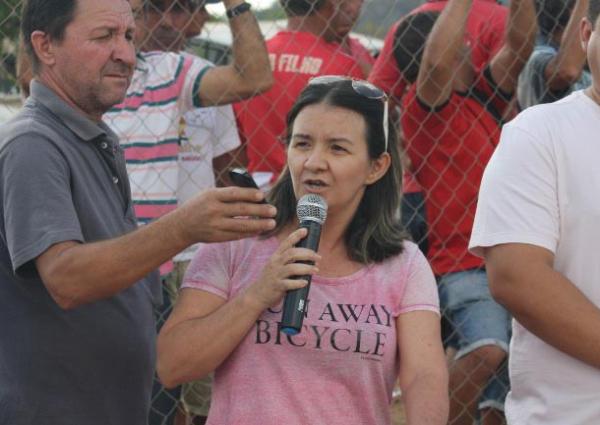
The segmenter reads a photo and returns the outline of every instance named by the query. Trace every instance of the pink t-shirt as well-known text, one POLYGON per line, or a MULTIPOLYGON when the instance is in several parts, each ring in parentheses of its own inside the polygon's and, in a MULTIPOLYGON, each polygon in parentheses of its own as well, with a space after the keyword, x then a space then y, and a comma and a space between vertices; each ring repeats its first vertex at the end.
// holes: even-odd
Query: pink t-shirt
MULTIPOLYGON (((419 310, 439 311, 437 290, 433 274, 426 260, 415 244, 406 241, 404 253, 382 263, 364 267, 350 276, 337 278, 313 277, 309 295, 308 310, 301 333, 292 337, 277 331, 281 316, 281 304, 264 312, 238 346, 216 371, 208 424, 279 425, 334 424, 391 424, 389 407, 399 368, 395 318, 403 313, 419 310)), ((278 245, 276 237, 264 240, 254 238, 222 244, 207 244, 200 247, 185 276, 183 287, 201 289, 227 299, 232 298, 259 277, 263 267, 278 245)))

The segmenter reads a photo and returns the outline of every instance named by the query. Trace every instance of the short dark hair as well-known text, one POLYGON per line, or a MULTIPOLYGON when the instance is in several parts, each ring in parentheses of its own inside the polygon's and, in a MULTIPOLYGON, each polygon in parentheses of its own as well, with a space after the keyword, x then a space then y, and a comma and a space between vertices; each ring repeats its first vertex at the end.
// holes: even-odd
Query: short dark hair
POLYGON ((587 16, 593 26, 595 26, 597 21, 600 14, 600 0, 589 0, 588 12, 588 16, 587 16))
POLYGON ((67 25, 74 19, 77 4, 77 0, 25 0, 22 9, 20 30, 26 53, 30 56, 32 64, 33 73, 36 74, 39 72, 40 63, 34 51, 31 41, 31 36, 34 31, 41 31, 47 34, 51 39, 59 41, 63 39, 67 25))
POLYGON ((279 0, 281 5, 285 12, 287 16, 308 16, 321 9, 325 3, 326 0, 279 0))
MULTIPOLYGON (((352 260, 365 264, 382 261, 403 251, 403 242, 407 236, 401 224, 399 213, 402 172, 395 132, 389 124, 389 138, 387 151, 391 157, 391 165, 384 176, 366 188, 361 201, 344 236, 345 244, 352 260)), ((344 108, 356 112, 364 118, 366 125, 366 136, 369 158, 374 159, 379 158, 385 151, 385 136, 382 123, 385 102, 374 99, 369 99, 355 92, 350 80, 325 84, 308 85, 301 93, 287 116, 287 127, 286 142, 289 146, 295 119, 305 107, 317 104, 325 104, 344 108)), ((269 236, 277 233, 294 219, 297 201, 294 192, 289 168, 285 167, 283 172, 268 195, 269 202, 277 207, 277 227, 266 235, 269 236)))
POLYGON ((430 11, 413 14, 406 17, 399 24, 395 32, 393 53, 397 64, 404 78, 411 83, 415 82, 417 78, 426 41, 439 15, 439 12, 430 11))
POLYGON ((542 36, 548 37, 558 30, 564 29, 568 23, 574 4, 574 0, 536 0, 535 3, 539 30, 542 36))

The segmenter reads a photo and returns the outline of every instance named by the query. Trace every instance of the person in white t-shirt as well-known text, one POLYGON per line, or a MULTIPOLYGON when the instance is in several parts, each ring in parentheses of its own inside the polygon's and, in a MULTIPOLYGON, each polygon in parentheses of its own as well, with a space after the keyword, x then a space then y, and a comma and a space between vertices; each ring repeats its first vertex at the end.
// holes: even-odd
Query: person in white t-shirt
POLYGON ((531 107, 504 127, 500 143, 486 169, 482 183, 470 246, 474 253, 484 256, 492 295, 515 316, 509 359, 511 390, 506 401, 506 414, 509 425, 587 425, 600 423, 600 264, 595 246, 600 238, 600 145, 597 135, 600 121, 600 0, 591 0, 587 17, 581 21, 581 43, 587 54, 593 81, 592 86, 584 91, 578 91, 555 103, 531 107))

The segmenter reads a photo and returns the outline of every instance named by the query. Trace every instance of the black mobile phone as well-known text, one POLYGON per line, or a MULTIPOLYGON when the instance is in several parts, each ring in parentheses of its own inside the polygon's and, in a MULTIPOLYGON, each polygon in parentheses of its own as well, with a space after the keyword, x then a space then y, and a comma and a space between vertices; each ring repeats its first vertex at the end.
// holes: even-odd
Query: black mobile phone
POLYGON ((243 187, 254 188, 258 189, 258 186, 248 171, 244 168, 239 167, 235 168, 229 169, 229 176, 232 181, 236 186, 243 187))
MULTIPOLYGON (((245 168, 237 167, 238 168, 233 168, 228 171, 229 176, 232 181, 236 186, 243 187, 259 189, 258 185, 256 183, 250 174, 245 168)), ((261 203, 266 203, 266 200, 262 199, 261 203)))

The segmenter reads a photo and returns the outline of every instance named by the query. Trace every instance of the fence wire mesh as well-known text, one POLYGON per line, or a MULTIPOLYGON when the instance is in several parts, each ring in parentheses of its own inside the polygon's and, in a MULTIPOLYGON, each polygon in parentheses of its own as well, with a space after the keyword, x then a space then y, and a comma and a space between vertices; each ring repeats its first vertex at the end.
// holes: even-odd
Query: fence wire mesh
MULTIPOLYGON (((275 80, 273 89, 232 105, 191 108, 184 114, 179 101, 149 104, 147 110, 118 107, 107 114, 106 121, 118 131, 128 164, 137 216, 144 225, 207 187, 230 184, 226 171, 233 166, 248 167, 259 184, 266 190, 281 171, 286 158, 283 140, 286 114, 302 86, 315 75, 334 73, 372 81, 390 95, 390 111, 404 165, 403 221, 420 248, 426 253, 438 280, 443 314, 443 332, 450 372, 451 424, 503 423, 503 401, 508 387, 505 356, 509 335, 509 315, 498 306, 492 306, 481 260, 469 254, 467 248, 482 172, 498 141, 501 126, 526 106, 552 101, 590 83, 584 54, 578 39, 578 24, 585 13, 586 0, 511 0, 507 5, 488 0, 473 0, 470 15, 447 23, 427 52, 424 46, 447 0, 433 0, 422 4, 401 0, 323 0, 327 11, 287 17, 276 1, 267 10, 257 11, 261 31, 268 43, 269 57, 275 80), (327 17, 320 34, 314 34, 315 16, 327 17), (450 287, 469 280, 462 294, 450 287), (349 38, 343 34, 353 27, 349 38), (298 36, 303 30, 311 36, 298 36)), ((141 54, 136 72, 147 72, 147 85, 135 90, 159 87, 176 79, 182 65, 200 72, 209 62, 185 62, 184 56, 163 56, 155 51, 185 52, 222 67, 235 62, 237 68, 250 65, 239 60, 229 22, 218 11, 212 18, 201 0, 149 0, 136 7, 137 46, 141 54)), ((27 84, 27 62, 20 53, 18 28, 22 0, 0 0, 0 123, 4 123, 20 109, 27 84)), ((210 397, 210 379, 167 391, 156 381, 149 424, 205 423, 210 397)), ((163 267, 165 304, 156 311, 159 327, 169 314, 193 250, 188 250, 163 267)), ((394 424, 404 423, 402 408, 394 407, 394 424)))

